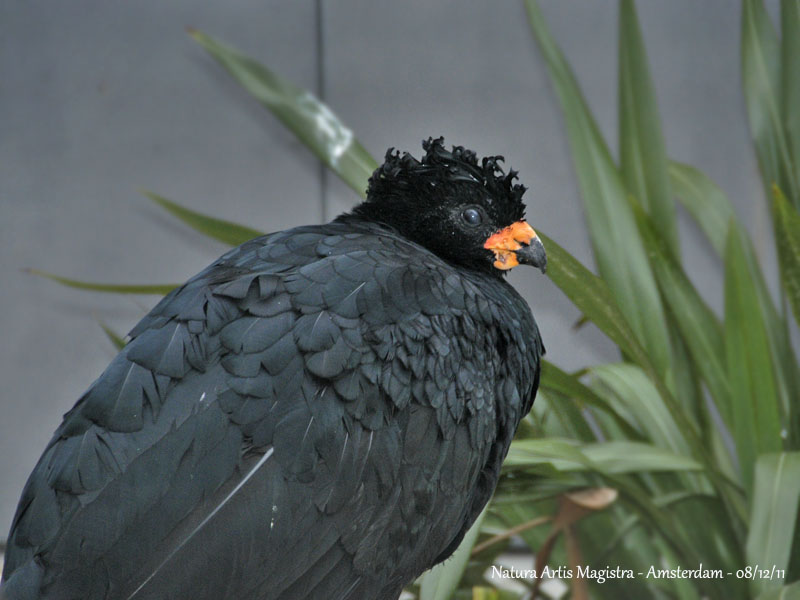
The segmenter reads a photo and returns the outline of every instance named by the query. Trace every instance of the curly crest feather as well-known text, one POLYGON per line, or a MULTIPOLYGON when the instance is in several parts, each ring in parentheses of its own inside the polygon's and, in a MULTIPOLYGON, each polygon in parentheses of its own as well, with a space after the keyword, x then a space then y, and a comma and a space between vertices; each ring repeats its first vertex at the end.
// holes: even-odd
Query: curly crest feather
POLYGON ((383 164, 375 170, 369 180, 368 198, 384 197, 392 192, 405 187, 415 187, 422 183, 432 186, 449 183, 464 182, 472 182, 486 190, 490 199, 504 204, 505 211, 513 213, 514 220, 523 220, 525 207, 521 199, 527 187, 513 183, 518 177, 517 171, 512 169, 506 174, 499 164, 505 160, 501 155, 483 157, 479 162, 476 152, 457 145, 449 151, 444 147, 444 137, 434 138, 430 137, 421 144, 425 153, 419 161, 407 152, 401 153, 393 148, 387 150, 383 164))

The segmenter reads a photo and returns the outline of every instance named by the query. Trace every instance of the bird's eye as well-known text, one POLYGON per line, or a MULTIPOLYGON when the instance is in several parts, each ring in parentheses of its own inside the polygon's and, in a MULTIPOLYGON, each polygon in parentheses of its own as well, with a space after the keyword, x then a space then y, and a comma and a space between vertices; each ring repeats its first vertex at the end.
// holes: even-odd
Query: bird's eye
POLYGON ((476 226, 481 224, 482 220, 482 216, 479 210, 472 208, 467 208, 461 213, 462 218, 468 225, 472 226, 476 226))

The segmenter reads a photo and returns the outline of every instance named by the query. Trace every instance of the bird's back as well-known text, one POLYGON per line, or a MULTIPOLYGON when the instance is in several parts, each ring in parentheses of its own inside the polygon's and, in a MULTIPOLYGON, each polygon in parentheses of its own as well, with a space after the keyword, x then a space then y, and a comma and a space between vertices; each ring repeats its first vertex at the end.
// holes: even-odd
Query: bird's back
POLYGON ((160 302, 131 333, 132 340, 64 418, 25 487, 9 537, 4 576, 7 599, 153 599, 396 598, 403 584, 450 553, 494 490, 501 463, 520 418, 529 410, 538 381, 541 342, 527 304, 505 282, 455 267, 381 227, 352 219, 264 236, 235 249, 160 302))

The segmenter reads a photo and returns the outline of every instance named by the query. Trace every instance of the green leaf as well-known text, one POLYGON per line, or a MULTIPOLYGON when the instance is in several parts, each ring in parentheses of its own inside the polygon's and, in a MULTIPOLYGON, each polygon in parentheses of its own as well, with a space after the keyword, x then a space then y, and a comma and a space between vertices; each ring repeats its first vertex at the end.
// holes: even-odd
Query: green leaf
POLYGON ((537 397, 529 419, 524 419, 516 434, 516 438, 537 438, 543 435, 549 435, 559 437, 567 437, 584 441, 593 441, 597 439, 595 431, 590 427, 585 414, 580 407, 580 403, 550 388, 541 387, 537 397), (530 421, 531 427, 526 426, 530 421))
POLYGON ((471 600, 520 600, 521 598, 520 594, 505 590, 501 590, 485 587, 474 587, 472 590, 471 600))
POLYGON ((752 266, 748 260, 745 247, 748 241, 740 227, 732 220, 727 244, 725 283, 725 339, 728 375, 731 389, 732 432, 738 453, 740 469, 746 490, 752 489, 753 466, 758 453, 781 451, 781 439, 780 404, 764 312, 755 288, 752 266))
POLYGON ((237 246, 251 239, 261 236, 263 232, 225 220, 215 218, 186 208, 155 193, 148 191, 143 191, 142 193, 195 230, 207 236, 233 246, 237 246))
POLYGON ((555 392, 585 405, 602 411, 615 421, 620 428, 630 437, 636 437, 636 432, 631 426, 608 402, 590 388, 582 383, 577 376, 568 373, 546 360, 542 364, 540 390, 555 392))
POLYGON ((368 178, 378 165, 354 135, 328 107, 307 91, 299 88, 254 60, 226 46, 200 31, 190 30, 190 35, 200 44, 253 96, 276 115, 317 157, 363 197, 366 192, 368 178))
POLYGON ((420 579, 421 585, 419 600, 449 600, 456 589, 469 560, 471 551, 479 535, 482 522, 486 515, 488 509, 487 505, 465 535, 461 543, 451 557, 423 574, 420 579))
POLYGON ((613 297, 604 281, 592 273, 552 239, 539 230, 538 234, 547 249, 548 257, 548 274, 552 280, 585 315, 618 346, 622 352, 641 367, 651 379, 673 418, 686 437, 695 456, 702 456, 704 451, 696 426, 687 416, 664 383, 651 360, 650 356, 640 344, 613 297))
POLYGON ((104 292, 127 294, 145 294, 164 295, 176 288, 179 284, 132 285, 126 284, 113 284, 81 281, 63 277, 50 273, 36 269, 25 269, 26 272, 53 280, 63 285, 79 289, 104 292))
POLYGON ((735 216, 731 203, 723 191, 708 177, 696 168, 674 161, 670 161, 668 170, 672 188, 676 196, 702 229, 719 255, 724 256, 729 221, 735 216))
MULTIPOLYGON (((673 162, 669 168, 675 191, 685 206, 704 230, 719 254, 724 257, 729 225, 731 221, 738 222, 729 201, 723 192, 704 174, 688 166, 673 162)), ((752 243, 743 236, 741 245, 758 299, 759 306, 767 325, 768 339, 778 373, 777 384, 782 406, 787 414, 793 398, 800 397, 800 372, 794 351, 791 345, 786 322, 776 309, 756 258, 752 243)), ((725 415, 725 409, 720 400, 723 396, 718 396, 717 401, 721 412, 725 415)), ((790 434, 800 440, 800 432, 792 430, 790 434)), ((661 281, 663 294, 666 289, 661 281)), ((704 363, 698 363, 703 367, 709 367, 704 363)), ((652 253, 652 244, 647 245, 652 253)), ((704 376, 710 375, 705 371, 704 376)))
POLYGON ((679 256, 679 244, 674 205, 667 168, 667 159, 655 94, 648 66, 646 53, 633 0, 621 0, 619 10, 619 75, 618 106, 620 161, 620 171, 629 192, 635 196, 655 222, 659 222, 659 232, 674 255, 679 256))
POLYGON ((776 241, 783 285, 798 324, 800 324, 800 214, 787 200, 777 185, 773 191, 774 201, 773 212, 775 220, 776 241))
POLYGON ((603 394, 617 412, 626 416, 626 420, 636 424, 637 428, 649 440, 660 447, 668 448, 673 452, 685 454, 689 451, 684 436, 664 405, 654 385, 639 367, 631 364, 605 364, 592 367, 590 371, 600 388, 608 390, 603 394))
POLYGON ((117 350, 120 350, 125 347, 126 343, 123 336, 121 336, 104 323, 102 321, 98 323, 117 350))
MULTIPOLYGON (((792 553, 792 543, 797 525, 797 520, 800 495, 800 452, 784 452, 775 454, 766 454, 759 456, 755 464, 755 477, 754 494, 751 504, 750 530, 747 538, 746 553, 748 564, 752 566, 758 565, 762 569, 771 570, 774 565, 775 569, 787 570, 792 553)), ((754 594, 765 589, 781 585, 784 578, 780 576, 768 581, 758 577, 753 581, 752 588, 754 594)))
MULTIPOLYGON (((708 354, 698 344, 708 345, 710 341, 715 347, 712 323, 717 320, 709 315, 706 319, 701 314, 707 310, 701 307, 702 300, 694 296, 689 283, 680 284, 685 277, 675 272, 671 273, 677 286, 669 286, 664 277, 670 275, 662 270, 670 268, 669 264, 663 264, 663 251, 654 256, 654 247, 651 235, 649 240, 645 239, 662 292, 675 315, 690 316, 676 309, 678 301, 696 305, 691 310, 698 325, 697 329, 687 328, 688 323, 683 318, 681 331, 696 359, 696 365, 700 369, 714 396, 718 407, 723 416, 730 415, 724 401, 729 384, 720 377, 717 365, 703 358, 700 353, 708 354)), ((730 202, 720 188, 701 172, 688 166, 673 162, 670 166, 670 174, 676 194, 704 231, 719 254, 724 257, 729 225, 732 221, 738 223, 730 202)), ((788 414, 793 398, 800 397, 800 370, 790 341, 786 322, 776 309, 758 263, 751 241, 743 236, 741 246, 758 300, 759 308, 767 326, 767 338, 777 371, 776 383, 784 412, 788 414)), ((795 439, 800 440, 800 432, 793 429, 789 432, 795 439)))
POLYGON ((548 463, 560 471, 594 471, 605 474, 617 475, 626 473, 687 471, 702 470, 702 465, 690 458, 650 444, 627 441, 621 441, 581 444, 568 440, 546 438, 536 439, 515 440, 512 444, 504 465, 509 469, 527 467, 548 463))
MULTIPOLYGON (((691 561, 697 561, 696 552, 678 536, 679 526, 670 513, 654 503, 650 495, 637 481, 644 472, 675 471, 688 472, 703 468, 700 464, 687 457, 680 456, 650 445, 631 442, 618 442, 582 445, 571 440, 547 438, 535 440, 515 440, 503 467, 510 472, 507 479, 554 469, 565 474, 586 472, 587 476, 581 487, 598 485, 596 479, 588 477, 592 473, 598 473, 605 483, 619 490, 628 503, 628 507, 639 513, 643 522, 657 531, 659 536, 681 556, 691 561)), ((510 502, 519 503, 525 499, 508 495, 510 502)), ((551 476, 537 481, 548 484, 554 480, 551 476)), ((640 554, 645 550, 640 543, 637 549, 640 554)), ((605 537, 604 545, 609 538, 605 537)))
POLYGON ((581 450, 581 443, 572 440, 553 438, 514 440, 504 463, 504 468, 519 467, 524 467, 546 463, 552 464, 557 470, 585 470, 590 466, 587 458, 581 450))
POLYGON ((625 473, 691 471, 697 471, 703 468, 701 464, 685 455, 674 452, 654 445, 620 440, 593 444, 584 447, 583 452, 593 465, 598 465, 605 472, 615 474, 625 473))
POLYGON ((570 68, 547 28, 543 17, 535 0, 525 0, 530 22, 563 109, 564 119, 587 216, 587 222, 598 268, 635 333, 646 349, 651 360, 662 377, 667 372, 670 362, 670 344, 663 307, 627 198, 625 187, 596 124, 584 100, 570 68))
MULTIPOLYGON (((792 157, 794 181, 800 184, 800 0, 781 0, 781 23, 782 33, 781 37, 782 97, 782 114, 790 156, 792 157)), ((795 208, 800 212, 800 197, 793 198, 795 208)))
POLYGON ((797 411, 793 411, 792 407, 800 396, 800 367, 789 336, 789 331, 786 319, 779 314, 774 304, 752 245, 746 236, 742 236, 742 246, 750 275, 763 317, 767 327, 767 336, 776 373, 776 381, 782 412, 793 427, 789 430, 791 444, 800 444, 800 423, 797 419, 797 411))
POLYGON ((742 82, 751 132, 754 139, 766 196, 769 197, 772 184, 776 183, 793 199, 798 198, 798 186, 782 120, 781 65, 780 45, 777 34, 763 4, 763 0, 742 0, 742 82))
POLYGON ((674 422, 685 438, 692 456, 707 465, 706 473, 719 494, 732 506, 738 507, 741 503, 737 493, 720 475, 711 455, 701 439, 696 425, 677 401, 660 378, 647 353, 641 346, 617 307, 604 281, 590 272, 566 251, 540 231, 539 235, 548 250, 549 272, 550 277, 585 315, 589 318, 617 344, 623 352, 642 368, 653 383, 674 422))
POLYGON ((582 313, 612 340, 625 355, 647 359, 647 355, 635 335, 604 280, 594 274, 557 243, 539 230, 538 235, 547 249, 548 261, 548 275, 582 313))
POLYGON ((730 390, 725 363, 725 351, 721 324, 715 314, 702 298, 665 242, 658 234, 654 221, 636 209, 640 229, 659 287, 672 316, 689 351, 694 365, 701 374, 708 387, 715 402, 722 413, 726 423, 730 426, 730 414, 724 412, 730 406, 730 390))
POLYGON ((770 589, 758 595, 757 600, 800 600, 800 582, 795 582, 795 583, 775 589, 770 589))
MULTIPOLYGON (((655 224, 637 207, 637 217, 660 289, 669 309, 670 319, 677 327, 683 343, 675 343, 673 347, 688 349, 690 367, 684 368, 682 377, 693 377, 695 370, 700 373, 708 388, 713 403, 728 428, 732 428, 731 392, 727 369, 727 360, 722 327, 716 315, 708 306, 692 284, 678 262, 657 234, 655 224)), ((692 407, 696 419, 701 425, 707 449, 713 457, 714 468, 723 473, 729 481, 739 481, 730 448, 724 443, 718 426, 707 404, 699 395, 692 407)), ((735 523, 731 522, 732 527, 742 527, 746 519, 746 509, 742 495, 730 485, 725 484, 723 498, 733 514, 742 520, 735 523)), ((695 489, 696 480, 686 479, 685 483, 695 489)))
MULTIPOLYGON (((719 254, 724 258, 729 223, 738 221, 726 196, 709 178, 699 171, 688 166, 673 162, 670 166, 670 175, 677 195, 705 232, 719 254)), ((776 309, 756 258, 752 243, 746 237, 742 237, 742 247, 760 307, 766 322, 770 347, 778 372, 777 383, 782 405, 787 413, 793 398, 800 397, 800 370, 790 341, 786 322, 776 309)), ((796 438, 800 441, 800 432, 790 431, 796 438)), ((649 252, 653 252, 652 244, 646 240, 649 252)), ((725 415, 724 408, 720 403, 719 408, 725 415)), ((661 281, 663 294, 666 290, 661 281)), ((704 362, 699 366, 708 367, 704 362)))

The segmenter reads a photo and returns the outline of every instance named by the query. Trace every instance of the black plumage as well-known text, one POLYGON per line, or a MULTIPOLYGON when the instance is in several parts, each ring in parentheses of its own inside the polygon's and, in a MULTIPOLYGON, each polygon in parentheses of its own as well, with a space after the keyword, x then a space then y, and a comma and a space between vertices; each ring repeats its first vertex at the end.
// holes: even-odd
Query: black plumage
POLYGON ((2 590, 8 600, 72 599, 395 599, 405 584, 452 553, 494 491, 502 462, 520 419, 529 411, 537 388, 542 342, 527 304, 502 277, 502 270, 521 262, 545 267, 543 249, 523 219, 522 188, 499 168, 500 156, 479 160, 460 146, 447 151, 440 140, 427 140, 422 160, 390 151, 371 179, 367 201, 328 224, 300 227, 254 239, 231 251, 162 300, 130 333, 131 340, 64 418, 25 486, 9 535, 2 590))

